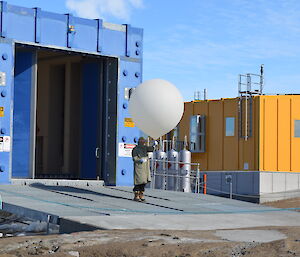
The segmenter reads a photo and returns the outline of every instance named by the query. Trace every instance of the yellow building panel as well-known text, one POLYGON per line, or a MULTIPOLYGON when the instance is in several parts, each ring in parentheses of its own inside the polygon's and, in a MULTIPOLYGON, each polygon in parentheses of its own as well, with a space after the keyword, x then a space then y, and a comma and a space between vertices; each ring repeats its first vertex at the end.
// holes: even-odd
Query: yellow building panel
MULTIPOLYGON (((194 113, 189 115, 206 115, 206 153, 192 153, 192 162, 199 162, 202 170, 244 170, 244 166, 249 170, 258 170, 258 145, 256 133, 258 130, 258 122, 255 121, 255 102, 253 102, 253 136, 246 141, 239 137, 239 129, 238 98, 230 98, 225 99, 202 101, 197 101, 186 103, 186 105, 193 105, 193 107, 186 108, 187 112, 191 113, 192 108, 194 113), (226 131, 225 127, 226 121, 226 117, 234 118, 234 136, 226 136, 226 131)), ((187 125, 189 127, 187 116, 182 119, 186 122, 182 122, 181 137, 183 136, 183 133, 187 133, 187 125)))
POLYGON ((278 160, 277 158, 278 171, 290 171, 291 169, 291 163, 290 161, 291 157, 290 153, 291 143, 291 128, 290 119, 291 111, 290 113, 291 99, 286 97, 285 97, 283 98, 278 98, 278 136, 277 134, 278 140, 278 160))
POLYGON ((260 135, 259 148, 259 170, 264 171, 291 171, 300 172, 300 161, 299 157, 300 151, 300 138, 294 138, 294 121, 300 119, 300 96, 296 95, 276 95, 274 96, 261 96, 260 105, 260 115, 259 119, 260 125, 259 137, 260 135))
POLYGON ((184 113, 182 118, 179 124, 179 133, 180 135, 179 138, 181 142, 182 140, 183 142, 185 134, 188 138, 189 141, 189 136, 190 120, 190 116, 194 115, 193 114, 193 102, 189 102, 184 104, 184 113))
POLYGON ((225 126, 222 132, 223 138, 224 136, 223 158, 223 169, 226 170, 238 170, 239 150, 238 143, 239 139, 238 134, 238 103, 237 99, 232 99, 228 100, 223 100, 224 106, 224 116, 223 118, 225 126), (235 125, 234 128, 234 135, 232 136, 226 136, 226 132, 225 134, 226 128, 226 118, 234 118, 235 125))
POLYGON ((257 117, 257 104, 258 100, 255 96, 252 99, 252 108, 250 112, 250 98, 247 101, 247 119, 246 116, 246 102, 244 99, 242 102, 242 126, 239 124, 243 137, 239 139, 238 143, 239 151, 239 155, 238 170, 258 170, 257 159, 258 145, 257 141, 258 141, 257 125, 256 121, 257 117), (248 138, 246 139, 244 138, 246 134, 245 133, 245 127, 247 123, 249 129, 251 125, 252 134, 248 128, 247 132, 248 138), (252 121, 249 113, 252 112, 252 121))
POLYGON ((208 110, 207 125, 206 129, 207 133, 207 142, 208 164, 208 170, 223 170, 223 133, 224 123, 223 116, 224 118, 223 111, 223 101, 208 101, 208 110))
POLYGON ((263 142, 264 146, 264 165, 263 169, 266 170, 272 170, 276 171, 277 169, 277 143, 278 145, 277 138, 277 99, 275 98, 265 98, 264 101, 264 119, 265 121, 263 134, 264 140, 263 142))
POLYGON ((259 126, 258 135, 258 156, 259 154, 258 163, 258 168, 260 171, 264 170, 264 129, 265 123, 264 103, 264 98, 260 97, 258 97, 259 101, 259 109, 258 114, 259 112, 258 120, 259 118, 259 123, 258 128, 259 126))
POLYGON ((295 120, 300 120, 300 98, 298 97, 294 97, 291 101, 291 170, 294 171, 300 172, 300 137, 295 137, 295 120))
POLYGON ((259 151, 260 127, 260 97, 254 97, 254 119, 253 117, 254 123, 253 121, 254 126, 253 129, 254 129, 253 133, 254 141, 254 146, 253 153, 254 157, 253 170, 259 170, 259 155, 260 151, 259 151))

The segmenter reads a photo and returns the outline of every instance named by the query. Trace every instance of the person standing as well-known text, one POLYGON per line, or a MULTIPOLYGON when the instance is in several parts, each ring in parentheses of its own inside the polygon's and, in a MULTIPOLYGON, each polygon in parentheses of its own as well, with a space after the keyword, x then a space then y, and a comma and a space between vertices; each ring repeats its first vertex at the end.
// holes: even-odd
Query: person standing
POLYGON ((153 152, 154 148, 158 142, 154 141, 154 146, 146 146, 146 142, 144 138, 140 137, 138 141, 138 145, 133 149, 132 153, 132 157, 134 164, 134 186, 133 190, 134 194, 134 201, 145 201, 144 193, 146 184, 150 182, 151 182, 150 165, 150 164, 147 152, 153 152))

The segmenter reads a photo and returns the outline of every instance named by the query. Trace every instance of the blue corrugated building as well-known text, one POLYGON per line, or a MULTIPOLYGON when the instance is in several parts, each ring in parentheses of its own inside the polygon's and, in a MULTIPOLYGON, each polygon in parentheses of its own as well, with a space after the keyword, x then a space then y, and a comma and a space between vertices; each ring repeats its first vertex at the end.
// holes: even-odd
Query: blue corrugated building
POLYGON ((128 111, 128 100, 131 89, 137 86, 142 80, 143 30, 126 25, 117 25, 104 22, 100 19, 96 20, 84 19, 67 14, 52 13, 36 8, 31 9, 10 5, 1 0, 0 39, 0 184, 10 183, 12 178, 95 179, 103 179, 107 185, 131 185, 133 181, 132 161, 130 157, 130 149, 137 140, 140 133, 131 120, 128 111))

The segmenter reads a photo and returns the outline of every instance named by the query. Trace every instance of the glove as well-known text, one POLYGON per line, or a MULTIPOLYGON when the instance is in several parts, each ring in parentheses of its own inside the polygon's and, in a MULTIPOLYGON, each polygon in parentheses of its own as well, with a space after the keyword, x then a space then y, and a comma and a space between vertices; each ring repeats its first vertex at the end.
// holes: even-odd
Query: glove
POLYGON ((139 164, 143 164, 145 161, 144 157, 143 159, 142 157, 138 162, 139 164))
POLYGON ((141 158, 139 161, 140 164, 147 162, 147 158, 141 158))

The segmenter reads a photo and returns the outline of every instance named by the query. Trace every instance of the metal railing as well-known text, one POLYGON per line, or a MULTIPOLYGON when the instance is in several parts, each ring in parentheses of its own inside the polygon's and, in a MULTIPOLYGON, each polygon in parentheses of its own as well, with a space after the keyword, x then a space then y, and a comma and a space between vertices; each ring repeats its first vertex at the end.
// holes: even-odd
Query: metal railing
POLYGON ((184 149, 184 146, 185 142, 183 141, 175 140, 174 144, 172 140, 165 139, 161 141, 162 143, 161 147, 163 151, 167 152, 173 148, 174 146, 174 150, 178 151, 178 152, 183 149, 184 149))
POLYGON ((179 189, 184 186, 182 186, 184 181, 190 183, 191 192, 198 193, 200 193, 201 189, 201 185, 203 185, 206 183, 202 182, 201 183, 200 172, 200 164, 198 163, 192 163, 184 162, 153 159, 150 159, 151 169, 151 174, 152 180, 150 184, 150 186, 153 190, 155 188, 157 176, 159 176, 163 177, 163 187, 159 189, 167 190, 168 186, 168 177, 173 177, 175 180, 175 190, 172 191, 184 191, 179 189), (168 164, 174 164, 179 166, 179 168, 177 169, 161 169, 158 173, 157 167, 159 163, 168 164), (187 174, 182 176, 181 172, 182 168, 180 166, 184 167, 184 165, 196 166, 196 170, 188 170, 187 174), (171 172, 170 171, 178 173, 176 174, 171 174, 167 172, 171 172), (194 190, 191 189, 193 188, 194 190))

